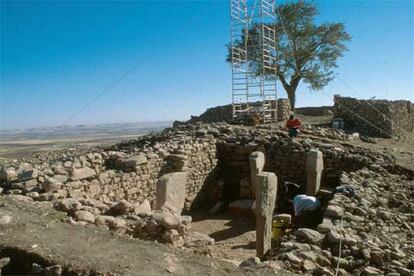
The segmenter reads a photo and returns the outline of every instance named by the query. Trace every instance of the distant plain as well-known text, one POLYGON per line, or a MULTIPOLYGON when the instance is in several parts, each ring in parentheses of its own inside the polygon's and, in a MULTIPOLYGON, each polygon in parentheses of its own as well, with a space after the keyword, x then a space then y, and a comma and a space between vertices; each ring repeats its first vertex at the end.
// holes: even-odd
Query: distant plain
POLYGON ((172 121, 164 121, 162 122, 117 123, 111 124, 79 125, 73 126, 23 129, 5 130, 0 130, 0 159, 14 159, 45 151, 49 151, 73 148, 82 146, 85 147, 108 145, 123 141, 132 139, 153 132, 158 132, 167 127, 172 127, 172 121))

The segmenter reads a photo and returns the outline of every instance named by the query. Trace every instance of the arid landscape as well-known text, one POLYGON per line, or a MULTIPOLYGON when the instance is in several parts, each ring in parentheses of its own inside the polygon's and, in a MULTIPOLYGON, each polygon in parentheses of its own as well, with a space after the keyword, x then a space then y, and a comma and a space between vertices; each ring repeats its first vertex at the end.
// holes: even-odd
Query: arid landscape
POLYGON ((0 159, 13 159, 22 157, 39 152, 50 151, 80 147, 89 147, 106 145, 110 145, 122 141, 131 139, 141 135, 158 132, 164 128, 171 126, 172 122, 158 122, 150 123, 126 123, 112 124, 90 125, 66 126, 61 127, 41 128, 17 130, 0 130, 0 159))
POLYGON ((182 276, 215 275, 410 276, 414 275, 414 92, 414 1, 325 0, 129 1, 106 1, 0 0, 0 276, 134 276, 171 275, 182 276))

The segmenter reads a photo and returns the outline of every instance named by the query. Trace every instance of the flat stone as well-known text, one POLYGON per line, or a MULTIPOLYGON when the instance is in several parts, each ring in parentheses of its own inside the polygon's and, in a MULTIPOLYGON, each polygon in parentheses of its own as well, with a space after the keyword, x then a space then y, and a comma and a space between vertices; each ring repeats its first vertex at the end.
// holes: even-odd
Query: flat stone
POLYGON ((286 253, 283 254, 283 259, 288 261, 292 264, 298 265, 302 264, 302 260, 295 255, 294 253, 290 252, 286 253))
POLYGON ((214 239, 210 237, 207 235, 197 232, 192 231, 192 232, 187 233, 184 237, 184 246, 191 248, 203 247, 210 246, 214 245, 214 239))
POLYGON ((75 212, 75 217, 77 221, 81 221, 91 223, 95 223, 95 217, 91 212, 82 210, 80 210, 75 212))
POLYGON ((71 180, 76 181, 74 180, 78 180, 90 178, 96 176, 96 171, 88 167, 84 167, 86 168, 78 168, 73 169, 71 176, 71 180))
POLYGON ((147 157, 143 154, 138 154, 140 155, 133 156, 127 159, 126 159, 124 164, 126 168, 134 168, 139 165, 147 163, 147 157))
POLYGON ((302 266, 305 271, 312 271, 314 270, 319 266, 313 262, 309 260, 305 260, 302 265, 302 266))
POLYGON ((326 218, 324 218, 321 224, 319 224, 317 228, 320 233, 325 234, 329 232, 334 226, 331 220, 326 218))
POLYGON ((325 212, 325 216, 328 217, 338 219, 340 219, 344 213, 344 211, 340 206, 331 204, 329 204, 325 212))
POLYGON ((82 205, 78 200, 71 198, 67 198, 65 199, 61 199, 63 200, 59 201, 56 207, 56 209, 61 211, 68 212, 74 212, 78 210, 82 207, 82 205))
POLYGON ((127 224, 125 220, 120 218, 114 218, 114 220, 109 222, 109 224, 110 228, 117 229, 125 228, 127 224))
POLYGON ((115 218, 112 216, 100 215, 96 217, 95 224, 97 225, 104 226, 108 226, 112 224, 114 222, 115 218))
POLYGON ((299 228, 295 233, 298 238, 299 241, 302 241, 313 244, 317 244, 323 240, 324 237, 325 236, 314 230, 306 228, 299 228))
POLYGON ((7 195, 8 198, 9 196, 9 198, 17 201, 28 202, 33 202, 33 199, 30 197, 22 195, 7 195))
POLYGON ((163 207, 180 214, 184 206, 185 200, 186 177, 187 177, 185 172, 174 172, 162 176, 157 183, 156 200, 156 209, 160 209, 163 207))

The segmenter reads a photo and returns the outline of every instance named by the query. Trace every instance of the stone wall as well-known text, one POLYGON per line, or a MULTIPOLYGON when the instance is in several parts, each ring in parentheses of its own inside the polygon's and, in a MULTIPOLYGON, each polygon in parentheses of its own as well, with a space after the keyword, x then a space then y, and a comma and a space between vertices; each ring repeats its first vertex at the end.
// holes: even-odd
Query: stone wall
POLYGON ((334 99, 335 103, 334 116, 343 118, 345 122, 345 128, 360 132, 365 134, 389 138, 395 135, 401 134, 405 132, 412 132, 414 129, 414 105, 409 101, 398 101, 376 100, 362 100, 346 97, 341 97, 336 95, 334 99))
POLYGON ((138 204, 146 199, 154 205, 156 190, 156 184, 160 176, 166 173, 174 171, 187 171, 186 202, 187 210, 192 205, 194 200, 202 198, 200 191, 207 188, 209 184, 215 179, 215 168, 217 162, 215 158, 215 142, 201 138, 184 139, 187 137, 178 137, 174 139, 167 140, 151 145, 140 145, 132 149, 120 144, 116 151, 111 150, 98 153, 90 153, 78 156, 62 156, 59 161, 54 161, 50 164, 44 163, 39 164, 21 163, 12 164, 2 169, 1 187, 13 194, 28 194, 37 200, 48 201, 67 197, 78 198, 88 198, 111 204, 124 199, 134 204, 138 204))
POLYGON ((287 120, 291 114, 291 107, 288 99, 286 99, 280 98, 282 99, 278 99, 277 116, 277 120, 280 121, 278 122, 287 120))
MULTIPOLYGON (((306 165, 307 153, 312 149, 319 149, 323 154, 324 168, 322 176, 322 186, 327 187, 335 187, 342 172, 354 171, 360 168, 365 167, 369 168, 376 167, 382 168, 380 164, 387 163, 391 161, 389 157, 378 153, 373 153, 367 154, 365 149, 358 148, 307 140, 297 140, 287 139, 276 136, 270 136, 265 141, 255 142, 243 142, 243 137, 234 140, 230 142, 219 143, 217 147, 217 153, 219 169, 219 178, 225 182, 226 196, 231 200, 238 198, 238 193, 242 179, 249 178, 249 155, 255 151, 262 151, 265 155, 265 162, 264 171, 269 172, 274 172, 278 177, 278 182, 280 187, 284 181, 293 182, 299 184, 304 191, 306 183, 306 165)), ((257 133, 251 135, 263 136, 257 133)))
MULTIPOLYGON (((174 122, 174 126, 185 124, 190 124, 200 122, 206 123, 223 122, 231 123, 232 119, 232 105, 231 104, 227 105, 219 106, 208 108, 205 112, 198 116, 191 116, 191 119, 185 122, 181 122, 177 121, 174 122)), ((282 121, 286 120, 289 116, 291 112, 290 105, 288 99, 281 98, 277 100, 277 111, 278 121, 282 121)), ((271 104, 274 105, 274 102, 271 104)))
POLYGON ((334 185, 342 171, 351 171, 364 167, 384 169, 386 167, 392 167, 393 161, 389 156, 342 144, 328 143, 313 139, 294 140, 287 138, 285 133, 269 125, 257 127, 234 126, 226 124, 197 124, 181 126, 173 129, 167 129, 160 134, 147 136, 119 144, 109 149, 93 149, 90 153, 72 154, 65 153, 49 162, 43 160, 30 163, 13 162, 2 167, 0 185, 8 194, 26 195, 38 201, 51 201, 67 198, 99 200, 102 211, 122 200, 126 200, 132 204, 138 205, 147 200, 154 204, 157 180, 163 175, 170 172, 183 171, 187 172, 186 194, 186 209, 200 205, 207 207, 213 203, 216 185, 221 179, 226 187, 226 195, 229 199, 237 197, 241 178, 249 177, 248 157, 254 151, 259 150, 265 154, 266 161, 264 170, 276 173, 280 183, 287 181, 295 182, 302 185, 306 182, 306 153, 310 150, 316 148, 322 151, 324 155, 323 185, 334 185))

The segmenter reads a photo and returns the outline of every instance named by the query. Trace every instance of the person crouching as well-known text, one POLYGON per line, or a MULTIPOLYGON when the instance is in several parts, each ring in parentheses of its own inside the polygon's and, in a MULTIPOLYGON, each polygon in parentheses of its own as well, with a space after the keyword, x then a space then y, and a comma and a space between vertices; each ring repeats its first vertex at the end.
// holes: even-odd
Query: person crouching
POLYGON ((287 119, 286 126, 287 130, 288 128, 289 137, 296 137, 299 135, 301 126, 301 122, 298 118, 294 118, 293 114, 292 116, 291 114, 288 121, 287 119))

